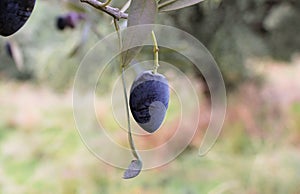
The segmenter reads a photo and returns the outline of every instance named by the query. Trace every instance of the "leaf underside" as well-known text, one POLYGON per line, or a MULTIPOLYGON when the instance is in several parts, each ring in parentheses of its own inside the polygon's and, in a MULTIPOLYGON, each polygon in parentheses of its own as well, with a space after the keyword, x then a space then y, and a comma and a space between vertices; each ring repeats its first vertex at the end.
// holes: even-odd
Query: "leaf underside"
MULTIPOLYGON (((146 24, 151 24, 155 23, 155 19, 157 14, 157 5, 156 0, 132 0, 129 9, 128 23, 127 27, 146 24)), ((134 45, 139 45, 143 44, 143 42, 151 32, 151 29, 147 29, 146 26, 142 33, 141 31, 135 32, 131 30, 130 29, 128 33, 124 33, 122 41, 123 43, 123 48, 125 48, 125 50, 122 54, 122 62, 124 67, 128 65, 142 49, 142 47, 134 47, 134 45)))

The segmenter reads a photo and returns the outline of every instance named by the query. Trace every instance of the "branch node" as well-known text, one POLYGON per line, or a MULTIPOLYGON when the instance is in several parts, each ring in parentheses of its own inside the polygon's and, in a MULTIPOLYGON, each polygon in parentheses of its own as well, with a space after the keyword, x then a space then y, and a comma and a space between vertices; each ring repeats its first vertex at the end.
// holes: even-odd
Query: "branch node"
POLYGON ((126 19, 128 18, 128 14, 125 13, 120 11, 118 8, 115 8, 107 5, 106 7, 105 3, 102 3, 97 0, 80 0, 81 2, 86 3, 97 9, 106 13, 111 16, 115 19, 119 20, 122 19, 126 19))

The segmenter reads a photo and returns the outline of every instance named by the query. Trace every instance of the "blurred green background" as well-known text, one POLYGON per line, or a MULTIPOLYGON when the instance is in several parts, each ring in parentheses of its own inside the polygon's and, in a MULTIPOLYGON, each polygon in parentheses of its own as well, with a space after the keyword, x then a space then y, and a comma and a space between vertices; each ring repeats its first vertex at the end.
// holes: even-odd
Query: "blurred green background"
MULTIPOLYGON (((207 0, 197 5, 177 11, 159 14, 158 23, 175 26, 194 35, 207 47, 216 60, 223 74, 227 90, 228 109, 222 133, 214 148, 204 157, 198 157, 198 149, 209 120, 210 111, 208 97, 201 74, 179 57, 162 51, 161 58, 173 58, 175 64, 195 82, 200 83, 197 92, 200 97, 201 115, 198 131, 193 141, 183 153, 168 165, 152 170, 142 172, 137 178, 130 180, 121 179, 123 170, 114 168, 100 161, 89 152, 82 142, 75 126, 72 105, 72 86, 75 73, 83 56, 95 42, 114 30, 111 18, 78 1, 57 1, 39 0, 36 4, 34 11, 26 25, 16 34, 7 38, 0 37, 0 111, 0 193, 7 194, 24 194, 55 193, 62 194, 97 193, 188 194, 208 193, 212 194, 231 193, 266 194, 300 194, 300 49, 300 2, 296 0, 207 0), (86 20, 79 22, 75 29, 56 30, 56 18, 71 11, 79 11, 86 15, 86 20), (11 57, 6 50, 9 43, 15 56, 11 57)), ((105 103, 111 100, 107 96, 100 99, 99 117, 105 115, 105 103)), ((111 118, 105 119, 115 134, 119 134, 118 127, 111 118)), ((178 118, 172 114, 168 121, 171 132, 173 127, 171 123, 178 118)), ((155 144, 165 139, 163 135, 159 139, 152 138, 150 144, 155 144)), ((113 1, 114 6, 121 7, 126 1, 113 1)), ((121 141, 126 145, 127 137, 120 137, 121 141)), ((171 104, 170 109, 175 111, 178 107, 171 104)), ((107 79, 108 87, 113 80, 107 79)))

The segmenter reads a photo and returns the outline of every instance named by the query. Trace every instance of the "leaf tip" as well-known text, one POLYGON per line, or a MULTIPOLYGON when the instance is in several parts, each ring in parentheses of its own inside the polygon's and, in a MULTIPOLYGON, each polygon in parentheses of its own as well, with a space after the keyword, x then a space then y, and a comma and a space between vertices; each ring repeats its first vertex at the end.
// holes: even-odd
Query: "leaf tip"
POLYGON ((139 175, 142 169, 142 161, 140 160, 132 160, 126 171, 124 172, 123 179, 130 179, 135 177, 139 175))

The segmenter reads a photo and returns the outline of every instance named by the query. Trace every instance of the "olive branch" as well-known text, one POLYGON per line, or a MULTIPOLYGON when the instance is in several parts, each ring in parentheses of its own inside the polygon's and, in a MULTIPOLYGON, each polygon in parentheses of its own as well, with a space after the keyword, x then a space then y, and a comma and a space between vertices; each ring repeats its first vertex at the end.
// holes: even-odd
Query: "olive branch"
MULTIPOLYGON (((120 64, 122 79, 124 97, 125 101, 128 132, 128 139, 131 151, 134 158, 131 162, 124 174, 123 178, 127 179, 136 177, 140 172, 142 168, 142 160, 135 146, 134 141, 132 136, 132 132, 130 120, 130 115, 128 98, 127 93, 127 88, 125 80, 125 70, 131 61, 140 52, 142 47, 137 47, 126 51, 122 54, 123 46, 123 41, 125 41, 124 44, 136 36, 136 33, 128 34, 127 33, 126 37, 122 38, 119 25, 119 19, 128 19, 127 27, 138 25, 149 24, 155 23, 155 18, 159 10, 164 11, 179 9, 183 7, 198 3, 203 0, 130 0, 125 4, 124 9, 121 9, 110 6, 111 0, 107 0, 103 3, 97 0, 79 0, 83 3, 86 3, 99 10, 113 17, 113 21, 116 32, 118 37, 119 47, 120 53, 122 53, 120 59, 120 64), (129 14, 123 12, 129 7, 129 14)), ((159 65, 159 61, 158 54, 159 50, 155 34, 153 30, 152 31, 152 37, 154 48, 153 47, 154 63, 152 73, 156 75, 159 65)), ((126 45, 126 48, 130 48, 130 45, 126 45)), ((145 38, 148 35, 144 34, 145 38)))
POLYGON ((119 10, 119 8, 116 8, 109 6, 109 2, 110 4, 111 0, 106 1, 108 2, 102 3, 97 0, 80 0, 81 2, 86 3, 99 10, 111 16, 115 19, 119 20, 120 19, 127 19, 129 15, 119 10))

